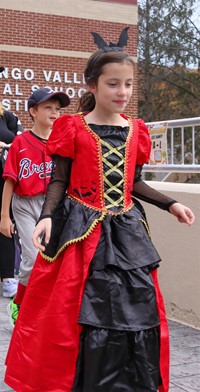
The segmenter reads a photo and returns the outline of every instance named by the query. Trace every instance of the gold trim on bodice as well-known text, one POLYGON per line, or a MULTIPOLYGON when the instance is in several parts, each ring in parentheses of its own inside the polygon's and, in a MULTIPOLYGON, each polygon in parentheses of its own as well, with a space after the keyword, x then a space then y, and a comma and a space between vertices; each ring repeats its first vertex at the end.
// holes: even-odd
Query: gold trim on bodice
MULTIPOLYGON (((99 171, 100 191, 100 196, 101 210, 109 212, 107 213, 112 213, 110 210, 111 208, 120 206, 120 202, 122 204, 122 208, 119 214, 129 209, 134 203, 129 203, 129 205, 125 207, 125 194, 127 187, 128 169, 127 162, 127 158, 129 151, 130 145, 130 141, 133 134, 133 125, 130 117, 126 116, 128 123, 129 131, 126 140, 124 144, 118 147, 114 147, 110 145, 106 142, 101 139, 90 127, 86 122, 83 113, 78 113, 85 128, 92 136, 95 140, 97 148, 98 167, 99 171), (120 174, 121 178, 115 187, 109 180, 108 177, 113 170, 120 174), (114 153, 122 159, 114 167, 107 159, 108 156, 113 153, 114 153), (110 198, 109 194, 114 190, 119 194, 119 198, 115 201, 110 198), (105 154, 103 154, 102 149, 103 144, 110 150, 105 154), (110 169, 104 173, 103 163, 105 163, 110 169), (124 155, 120 154, 120 150, 124 148, 125 150, 124 155), (105 191, 105 183, 108 185, 109 189, 105 191), (123 172, 118 169, 123 165, 123 172), (122 184, 123 190, 119 188, 122 184), (106 205, 105 200, 109 203, 106 205)), ((82 204, 82 200, 78 199, 73 196, 73 198, 79 200, 82 204)))

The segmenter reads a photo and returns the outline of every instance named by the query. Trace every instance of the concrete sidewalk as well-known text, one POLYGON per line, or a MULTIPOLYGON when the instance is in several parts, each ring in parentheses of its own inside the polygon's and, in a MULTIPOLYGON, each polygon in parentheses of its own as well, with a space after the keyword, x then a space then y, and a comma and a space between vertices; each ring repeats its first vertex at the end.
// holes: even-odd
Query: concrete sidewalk
MULTIPOLYGON (((196 391, 200 392, 200 330, 195 329, 169 320, 170 335, 171 339, 171 366, 170 370, 171 374, 170 379, 170 392, 191 392, 196 391)), ((10 324, 9 317, 7 313, 7 306, 10 300, 2 297, 2 284, 0 284, 0 392, 13 391, 3 382, 5 369, 4 363, 10 339, 13 330, 10 324)))

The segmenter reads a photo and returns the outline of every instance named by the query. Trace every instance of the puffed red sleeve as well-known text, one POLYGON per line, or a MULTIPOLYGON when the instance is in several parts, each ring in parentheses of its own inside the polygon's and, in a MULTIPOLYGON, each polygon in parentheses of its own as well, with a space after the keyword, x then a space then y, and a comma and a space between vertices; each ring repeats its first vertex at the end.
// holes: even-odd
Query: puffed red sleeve
POLYGON ((76 131, 76 129, 74 119, 72 115, 64 114, 56 120, 54 122, 53 129, 47 143, 46 147, 46 151, 47 155, 57 155, 73 159, 74 157, 74 142, 76 131))
POLYGON ((148 162, 150 158, 151 145, 151 141, 148 129, 143 120, 139 119, 137 120, 138 128, 138 146, 136 164, 138 165, 142 165, 148 162))

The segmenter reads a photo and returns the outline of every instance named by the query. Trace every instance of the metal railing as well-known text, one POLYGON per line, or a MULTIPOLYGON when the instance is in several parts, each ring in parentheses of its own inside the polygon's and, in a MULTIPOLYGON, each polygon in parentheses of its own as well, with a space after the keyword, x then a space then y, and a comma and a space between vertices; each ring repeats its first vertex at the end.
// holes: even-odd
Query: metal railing
MULTIPOLYGON (((166 121, 167 125, 167 149, 168 163, 164 164, 154 164, 156 165, 148 164, 144 165, 143 170, 145 172, 167 172, 169 175, 169 172, 184 173, 200 173, 200 116, 195 118, 191 118, 172 120, 166 121)), ((160 124, 160 122, 156 122, 152 123, 145 123, 148 127, 152 125, 160 124)))

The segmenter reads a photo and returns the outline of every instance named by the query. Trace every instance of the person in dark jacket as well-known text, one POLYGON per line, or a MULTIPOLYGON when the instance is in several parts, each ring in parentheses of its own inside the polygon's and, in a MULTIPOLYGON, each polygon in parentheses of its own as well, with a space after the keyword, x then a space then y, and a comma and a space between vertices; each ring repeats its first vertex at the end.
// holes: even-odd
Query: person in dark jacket
MULTIPOLYGON (((9 238, 0 233, 0 274, 1 282, 3 282, 3 296, 5 297, 12 298, 16 294, 18 281, 14 278, 15 260, 15 250, 14 237, 9 238)), ((0 206, 2 202, 2 196, 4 181, 2 176, 3 174, 3 167, 7 152, 13 140, 17 134, 22 132, 23 128, 20 123, 17 116, 13 113, 4 109, 0 102, 0 206)), ((0 67, 0 72, 3 72, 4 67, 0 67)))

